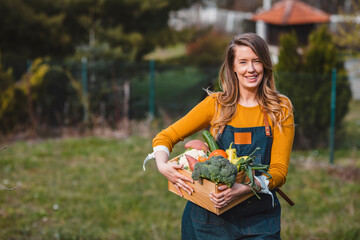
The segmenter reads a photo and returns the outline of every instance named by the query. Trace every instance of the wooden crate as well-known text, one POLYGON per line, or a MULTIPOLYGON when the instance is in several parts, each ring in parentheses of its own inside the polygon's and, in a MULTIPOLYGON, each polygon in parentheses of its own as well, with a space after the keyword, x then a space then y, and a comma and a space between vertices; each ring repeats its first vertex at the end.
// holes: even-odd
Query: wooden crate
MULTIPOLYGON (((254 195, 252 191, 247 195, 236 199, 229 203, 226 207, 220 208, 215 208, 214 203, 211 201, 209 196, 212 192, 219 193, 218 187, 222 185, 217 185, 210 181, 203 178, 203 184, 200 183, 200 181, 194 181, 194 183, 185 182, 194 189, 194 192, 190 195, 185 191, 181 189, 184 198, 212 212, 219 215, 225 212, 245 200, 254 195)), ((168 189, 172 192, 180 196, 180 195, 174 185, 168 180, 168 189)), ((182 174, 190 178, 191 178, 191 172, 183 169, 177 170, 182 174)), ((244 174, 239 173, 237 177, 237 182, 242 182, 244 174)), ((179 157, 169 160, 172 161, 177 161, 179 157)))

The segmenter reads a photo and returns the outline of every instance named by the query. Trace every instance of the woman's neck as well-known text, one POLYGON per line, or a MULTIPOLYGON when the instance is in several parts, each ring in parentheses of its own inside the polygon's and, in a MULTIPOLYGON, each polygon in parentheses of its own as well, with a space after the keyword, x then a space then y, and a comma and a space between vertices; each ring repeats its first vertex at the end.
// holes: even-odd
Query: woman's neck
POLYGON ((259 104, 256 98, 256 94, 254 93, 248 92, 244 93, 244 91, 240 96, 239 104, 245 107, 253 107, 259 104))

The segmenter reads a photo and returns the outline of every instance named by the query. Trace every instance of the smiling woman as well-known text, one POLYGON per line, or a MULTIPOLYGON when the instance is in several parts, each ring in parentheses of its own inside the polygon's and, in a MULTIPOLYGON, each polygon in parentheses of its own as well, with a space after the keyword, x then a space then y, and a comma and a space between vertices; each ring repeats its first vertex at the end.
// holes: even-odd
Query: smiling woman
MULTIPOLYGON (((192 188, 188 183, 193 181, 177 171, 182 166, 167 162, 171 151, 176 143, 205 128, 210 127, 210 131, 215 138, 220 150, 227 150, 231 144, 241 156, 249 156, 256 148, 260 149, 256 154, 256 158, 259 164, 270 165, 271 180, 260 172, 255 171, 255 181, 261 200, 254 196, 218 216, 206 210, 191 202, 187 202, 182 219, 182 239, 240 239, 244 238, 269 239, 280 239, 280 204, 275 191, 285 183, 288 170, 290 156, 294 135, 294 126, 291 102, 287 97, 277 92, 274 81, 271 59, 268 48, 264 40, 253 32, 235 36, 226 49, 225 59, 220 70, 220 83, 223 91, 217 92, 207 92, 209 96, 192 109, 188 114, 158 134, 153 141, 154 154, 159 172, 165 176, 175 187, 179 191, 184 190, 191 194, 192 188)), ((252 191, 249 186, 236 182, 232 187, 217 193, 210 194, 210 199, 216 208, 222 208, 227 206, 229 202, 238 199, 252 191)))

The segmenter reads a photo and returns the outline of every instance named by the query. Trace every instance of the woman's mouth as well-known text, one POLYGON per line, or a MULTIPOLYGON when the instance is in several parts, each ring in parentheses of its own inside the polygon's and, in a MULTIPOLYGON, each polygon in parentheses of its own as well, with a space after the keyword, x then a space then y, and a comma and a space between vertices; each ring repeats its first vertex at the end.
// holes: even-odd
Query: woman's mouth
POLYGON ((253 75, 255 76, 247 76, 245 77, 247 81, 251 82, 255 82, 257 79, 257 75, 253 75))

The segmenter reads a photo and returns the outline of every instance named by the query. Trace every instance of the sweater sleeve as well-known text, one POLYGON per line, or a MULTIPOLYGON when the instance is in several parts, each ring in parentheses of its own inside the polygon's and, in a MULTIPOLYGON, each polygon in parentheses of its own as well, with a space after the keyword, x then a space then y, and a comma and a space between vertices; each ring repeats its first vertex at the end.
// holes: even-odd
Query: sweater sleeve
POLYGON ((153 147, 161 145, 166 146, 171 153, 174 145, 180 141, 182 141, 187 137, 209 126, 214 114, 215 110, 215 98, 212 96, 208 96, 183 117, 167 128, 159 133, 157 135, 153 140, 153 147))
POLYGON ((271 154, 270 170, 269 172, 272 177, 269 181, 269 188, 272 189, 280 187, 285 183, 288 170, 291 152, 293 143, 294 135, 294 121, 293 114, 286 109, 285 114, 289 113, 289 117, 282 123, 283 126, 281 130, 277 127, 273 127, 273 144, 271 154))

